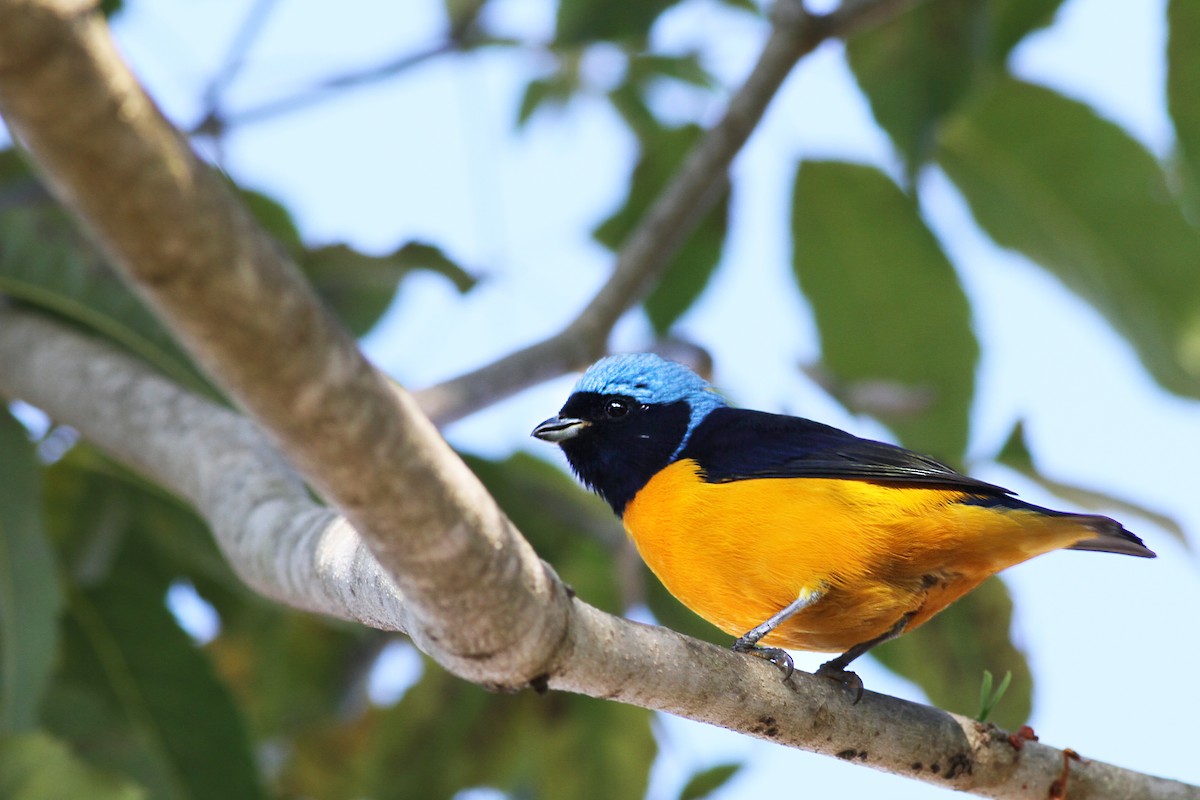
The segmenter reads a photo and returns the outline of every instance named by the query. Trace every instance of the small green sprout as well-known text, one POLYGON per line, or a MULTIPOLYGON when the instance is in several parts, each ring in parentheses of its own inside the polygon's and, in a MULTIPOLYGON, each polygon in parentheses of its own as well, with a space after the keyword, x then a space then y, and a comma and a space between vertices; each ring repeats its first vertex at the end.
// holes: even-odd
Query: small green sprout
POLYGON ((1012 672, 1008 671, 993 692, 993 674, 988 670, 984 670, 980 691, 980 709, 976 719, 981 723, 987 721, 1005 694, 1011 682, 1012 672))

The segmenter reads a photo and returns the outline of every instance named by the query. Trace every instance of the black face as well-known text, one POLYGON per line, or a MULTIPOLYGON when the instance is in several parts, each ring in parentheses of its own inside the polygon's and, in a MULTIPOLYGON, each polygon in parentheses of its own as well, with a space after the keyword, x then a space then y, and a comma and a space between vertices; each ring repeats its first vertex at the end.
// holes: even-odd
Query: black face
POLYGON ((602 395, 591 392, 577 392, 570 397, 559 413, 560 419, 573 418, 587 422, 576 435, 559 443, 580 480, 598 493, 621 515, 626 505, 654 474, 666 466, 686 434, 691 408, 683 401, 667 404, 645 405, 631 397, 620 395, 602 395))

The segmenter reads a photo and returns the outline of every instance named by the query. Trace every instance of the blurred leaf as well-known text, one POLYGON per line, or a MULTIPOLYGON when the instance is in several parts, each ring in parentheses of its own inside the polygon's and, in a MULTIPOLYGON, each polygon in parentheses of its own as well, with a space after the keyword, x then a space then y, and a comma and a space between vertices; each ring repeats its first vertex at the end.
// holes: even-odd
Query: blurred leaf
POLYGON ((950 606, 918 629, 872 650, 872 654, 889 669, 919 685, 935 706, 971 717, 979 711, 979 688, 984 669, 999 675, 1011 670, 1012 679, 1003 699, 993 711, 991 719, 1000 727, 1012 729, 1024 724, 1032 710, 1033 680, 1026 658, 1010 639, 1012 604, 1007 588, 997 577, 991 577, 970 593, 950 606))
POLYGON ((648 85, 659 79, 666 78, 672 79, 701 88, 710 89, 715 87, 716 81, 712 74, 704 67, 697 52, 691 52, 679 55, 666 55, 650 53, 638 53, 630 56, 626 80, 636 85, 648 85))
POLYGON ((97 718, 103 729, 80 728, 80 720, 62 703, 47 713, 53 727, 91 761, 132 774, 145 784, 155 798, 217 798, 262 796, 244 727, 227 689, 217 681, 207 658, 194 646, 163 604, 166 585, 135 547, 125 547, 103 586, 72 593, 62 682, 74 692, 87 692, 106 708, 97 718))
POLYGON ((418 241, 409 241, 390 254, 379 256, 367 255, 346 244, 335 244, 309 249, 305 247, 299 230, 291 214, 283 204, 263 193, 239 188, 240 195, 257 220, 295 259, 324 301, 357 338, 365 335, 376 323, 393 301, 402 280, 415 270, 426 270, 447 278, 464 294, 478 281, 436 246, 418 241))
POLYGON ((647 38, 652 25, 663 11, 675 4, 678 0, 559 0, 556 22, 555 44, 559 46, 604 40, 624 41, 629 40, 640 42, 647 38))
POLYGON ((1170 0, 1167 10, 1169 36, 1167 46, 1167 104, 1174 126, 1186 179, 1193 188, 1200 187, 1200 5, 1192 0, 1170 0))
POLYGON ((234 185, 235 189, 251 213, 266 232, 272 236, 290 252, 295 253, 303 250, 303 241, 300 231, 289 210, 281 203, 267 194, 254 190, 234 185))
POLYGON ((945 115, 956 108, 974 86, 1000 72, 1011 49, 1028 33, 1049 23, 1062 0, 948 0, 934 4, 919 4, 900 15, 851 38, 847 43, 847 57, 857 80, 870 103, 876 120, 888 133, 906 161, 909 181, 934 151, 937 129, 945 115))
POLYGON ((27 731, 36 728, 39 705, 58 649, 58 616, 62 603, 56 565, 44 531, 41 513, 40 466, 25 428, 0 403, 0 523, 0 732, 27 731))
POLYGON ((156 798, 255 797, 262 795, 244 727, 227 689, 217 680, 208 659, 179 627, 164 604, 166 589, 174 578, 154 542, 185 533, 177 503, 94 468, 103 462, 86 448, 77 448, 47 470, 47 525, 72 576, 82 581, 70 592, 63 655, 44 709, 45 722, 89 761, 135 777, 156 798))
POLYGON ((299 256, 301 267, 324 300, 355 336, 365 335, 375 324, 392 302, 402 280, 415 270, 428 270, 451 280, 461 293, 474 286, 477 280, 435 246, 426 243, 411 241, 386 256, 369 256, 343 244, 330 245, 306 251, 299 256))
POLYGON ((143 790, 112 775, 93 768, 76 758, 64 744, 43 733, 18 736, 0 736, 0 796, 9 800, 64 800, 68 798, 85 798, 89 800, 140 800, 146 796, 143 790))
POLYGON ((952 462, 960 459, 966 447, 978 346, 971 325, 969 305, 953 268, 921 218, 918 207, 887 176, 873 168, 849 163, 804 161, 797 174, 793 209, 794 269, 800 285, 813 309, 821 338, 823 366, 840 382, 892 386, 895 394, 918 395, 926 400, 918 411, 907 409, 888 415, 877 413, 906 446, 938 455, 952 462))
POLYGON ((1098 117, 1090 108, 1043 88, 1009 79, 965 109, 945 129, 938 160, 968 201, 979 224, 1002 246, 1013 248, 1039 263, 1099 310, 1136 349, 1144 365, 1162 386, 1177 393, 1200 396, 1200 232, 1188 225, 1167 188, 1161 168, 1151 155, 1122 129, 1098 117))
POLYGON ((996 461, 1016 470, 1037 483, 1054 495, 1080 508, 1095 511, 1115 511, 1119 514, 1132 514, 1147 520, 1175 537, 1186 549, 1190 545, 1181 523, 1171 517, 1129 500, 1116 497, 1104 492, 1058 481, 1044 475, 1037 467, 1026 440, 1023 423, 1018 421, 1008 439, 997 456, 996 461))
POLYGON ((100 0, 100 9, 102 13, 106 18, 111 19, 124 9, 124 0, 100 0))
POLYGON ((987 47, 988 57, 995 66, 1002 66, 1010 53, 1026 36, 1035 31, 1043 29, 1052 23, 1064 0, 992 0, 985 4, 987 16, 987 47))
MULTIPOLYGON (((720 260, 728 224, 730 192, 727 186, 718 200, 672 259, 659 282, 643 304, 655 332, 662 336, 703 292, 720 260)), ((598 241, 616 253, 637 226, 704 132, 699 126, 688 125, 679 128, 659 129, 654 136, 642 139, 643 153, 633 173, 628 196, 620 209, 599 225, 593 234, 598 241)))
POLYGON ((728 763, 714 766, 700 771, 692 775, 681 791, 678 800, 704 800, 723 787, 742 769, 743 764, 737 763, 728 763))
POLYGON ((372 711, 364 720, 304 740, 285 778, 284 790, 303 787, 308 796, 329 797, 368 796, 380 800, 451 796, 469 787, 492 786, 517 797, 592 799, 643 797, 657 748, 651 730, 652 714, 647 710, 567 693, 552 692, 541 697, 530 690, 513 695, 495 694, 453 677, 430 661, 417 685, 391 708, 372 711), (325 781, 314 784, 312 773, 325 781))
MULTIPOLYGON (((138 298, 112 272, 95 246, 83 235, 65 211, 48 199, 0 207, 0 293, 60 315, 101 334, 147 360, 168 377, 210 397, 220 396, 138 298)), ((23 177, 12 174, 19 159, 10 151, 0 151, 7 166, 0 169, 13 179, 0 184, 0 192, 15 185, 37 187, 31 176, 23 177)))
POLYGON ((279 608, 255 607, 255 613, 241 613, 233 623, 224 625, 220 636, 206 646, 219 671, 237 695, 259 741, 284 740, 322 726, 340 723, 348 711, 354 711, 366 705, 365 679, 373 659, 386 637, 378 631, 279 608))
POLYGON ((722 4, 738 9, 760 14, 760 10, 753 0, 721 0, 722 4))
POLYGON ((521 100, 517 120, 518 128, 523 127, 536 112, 547 106, 561 107, 569 101, 578 88, 578 77, 576 73, 560 70, 544 78, 533 79, 527 84, 521 100))
POLYGON ((608 507, 599 498, 584 492, 566 475, 551 464, 524 453, 517 453, 504 461, 494 462, 471 456, 463 456, 497 502, 542 558, 552 564, 562 579, 589 603, 611 613, 621 613, 623 609, 614 570, 613 552, 624 540, 625 534, 608 507))

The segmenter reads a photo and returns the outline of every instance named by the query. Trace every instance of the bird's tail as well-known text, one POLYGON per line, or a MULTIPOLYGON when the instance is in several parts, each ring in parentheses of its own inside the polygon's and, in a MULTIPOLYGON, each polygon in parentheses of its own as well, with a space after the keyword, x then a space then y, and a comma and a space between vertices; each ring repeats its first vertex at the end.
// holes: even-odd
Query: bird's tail
POLYGON ((1146 558, 1153 558, 1157 555, 1145 545, 1140 538, 1126 529, 1118 522, 1110 518, 1097 515, 1072 515, 1068 517, 1096 534, 1092 537, 1071 544, 1067 549, 1116 553, 1146 558))

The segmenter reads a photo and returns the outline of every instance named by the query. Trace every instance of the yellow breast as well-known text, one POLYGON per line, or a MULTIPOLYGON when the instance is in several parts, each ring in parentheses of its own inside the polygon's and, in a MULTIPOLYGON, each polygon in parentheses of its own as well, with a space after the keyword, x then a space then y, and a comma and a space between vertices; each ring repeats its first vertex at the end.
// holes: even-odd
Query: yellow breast
POLYGON ((911 630, 993 573, 1044 552, 1070 545, 1092 534, 1078 525, 1028 511, 1005 510, 961 503, 962 493, 937 489, 889 486, 865 481, 810 478, 771 478, 712 483, 701 480, 696 462, 683 459, 658 472, 627 506, 622 519, 642 558, 670 592, 693 611, 731 635, 739 636, 777 612, 803 592, 822 591, 825 597, 765 639, 764 644, 810 650, 842 651, 888 631, 904 614, 912 613, 911 630))

